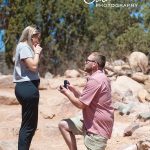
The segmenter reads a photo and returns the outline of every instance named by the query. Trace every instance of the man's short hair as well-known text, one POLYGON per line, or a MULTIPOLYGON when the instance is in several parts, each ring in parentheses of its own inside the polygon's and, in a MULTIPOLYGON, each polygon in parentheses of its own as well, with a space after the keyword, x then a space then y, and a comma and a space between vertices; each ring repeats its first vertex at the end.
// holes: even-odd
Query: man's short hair
POLYGON ((95 57, 95 61, 98 63, 99 67, 103 69, 105 67, 106 59, 106 58, 103 54, 102 56, 100 52, 94 52, 91 54, 95 57))

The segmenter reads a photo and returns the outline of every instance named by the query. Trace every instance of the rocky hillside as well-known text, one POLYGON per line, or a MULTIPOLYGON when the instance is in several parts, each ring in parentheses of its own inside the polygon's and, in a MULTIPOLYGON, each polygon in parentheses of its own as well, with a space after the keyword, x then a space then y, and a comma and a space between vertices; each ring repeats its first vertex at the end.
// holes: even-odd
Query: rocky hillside
MULTIPOLYGON (((132 78, 125 75, 115 76, 111 76, 110 78, 112 86, 112 91, 113 103, 115 110, 115 122, 112 137, 108 142, 107 150, 122 150, 127 147, 140 141, 149 139, 150 131, 149 117, 144 117, 140 114, 145 113, 150 114, 150 75, 145 75, 141 73, 136 73, 132 75, 132 78), (143 125, 136 129, 131 136, 123 136, 125 129, 140 115, 142 116, 138 123, 143 123, 143 125)), ((62 77, 57 77, 41 79, 40 92, 39 117, 38 128, 32 142, 31 150, 68 150, 61 135, 58 129, 58 123, 61 119, 73 116, 82 112, 73 106, 57 89, 60 86, 66 78, 70 83, 74 85, 81 90, 82 90, 86 80, 84 76, 79 75, 75 76, 69 76, 66 74, 62 77)), ((0 142, 0 150, 17 150, 17 144, 18 132, 20 124, 21 118, 21 110, 20 106, 16 100, 14 93, 14 85, 12 82, 12 76, 10 75, 5 76, 1 74, 0 79, 0 142)), ((77 138, 78 148, 80 150, 85 150, 82 137, 78 136, 77 138)))

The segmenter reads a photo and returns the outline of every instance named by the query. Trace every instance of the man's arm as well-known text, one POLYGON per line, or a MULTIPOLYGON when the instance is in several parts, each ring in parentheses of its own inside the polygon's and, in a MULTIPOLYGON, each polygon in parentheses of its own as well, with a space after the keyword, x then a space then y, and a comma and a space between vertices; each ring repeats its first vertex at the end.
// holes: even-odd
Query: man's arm
POLYGON ((73 86, 72 85, 68 85, 68 89, 73 93, 76 98, 79 98, 81 94, 80 91, 73 86))
POLYGON ((61 86, 60 91, 60 92, 66 96, 70 101, 70 102, 78 108, 81 109, 83 109, 87 106, 78 99, 80 98, 78 98, 73 95, 72 94, 70 91, 61 86))

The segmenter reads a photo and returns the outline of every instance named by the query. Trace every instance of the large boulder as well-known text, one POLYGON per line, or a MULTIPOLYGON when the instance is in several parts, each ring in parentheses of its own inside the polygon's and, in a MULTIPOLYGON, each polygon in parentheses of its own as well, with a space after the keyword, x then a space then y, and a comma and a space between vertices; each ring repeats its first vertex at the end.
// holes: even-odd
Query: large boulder
POLYGON ((13 82, 13 76, 11 75, 0 75, 0 87, 3 88, 14 88, 15 84, 13 82))
POLYGON ((67 78, 73 78, 80 77, 80 73, 76 70, 72 69, 74 70, 66 70, 64 74, 67 78))
POLYGON ((144 74, 140 72, 135 72, 137 73, 133 73, 131 78, 140 83, 143 83, 144 85, 144 81, 145 82, 149 79, 148 75, 144 75, 144 74))
POLYGON ((143 89, 139 91, 138 94, 138 98, 140 102, 145 102, 147 95, 148 97, 148 92, 144 89, 143 89))
POLYGON ((112 93, 116 93, 115 92, 119 93, 123 95, 125 95, 126 92, 130 90, 131 90, 134 96, 137 96, 138 92, 142 89, 143 89, 143 85, 126 76, 119 76, 116 81, 112 81, 112 93))
POLYGON ((146 73, 148 68, 148 58, 144 53, 140 52, 132 52, 129 57, 130 58, 128 58, 131 69, 135 72, 139 70, 138 69, 144 73, 146 73))
POLYGON ((12 93, 11 94, 10 90, 6 89, 8 90, 2 89, 0 89, 1 90, 0 95, 0 104, 9 105, 15 105, 19 104, 15 96, 14 92, 12 93))

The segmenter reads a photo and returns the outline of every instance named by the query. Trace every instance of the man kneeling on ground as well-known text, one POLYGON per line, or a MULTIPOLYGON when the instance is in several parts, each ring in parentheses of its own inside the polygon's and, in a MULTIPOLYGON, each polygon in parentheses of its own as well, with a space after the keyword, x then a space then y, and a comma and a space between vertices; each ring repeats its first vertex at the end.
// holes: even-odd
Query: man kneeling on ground
POLYGON ((107 143, 107 141, 111 136, 114 120, 114 111, 112 106, 111 95, 111 88, 109 79, 106 76, 104 72, 105 62, 106 64, 106 58, 98 52, 92 52, 86 60, 84 69, 89 75, 87 82, 84 88, 82 93, 81 93, 73 86, 69 84, 68 85, 67 89, 62 86, 60 86, 60 92, 66 96, 71 102, 74 105, 78 108, 82 109, 83 115, 83 117, 81 116, 76 117, 68 119, 63 119, 59 124, 59 128, 62 135, 65 141, 69 148, 69 150, 77 150, 75 135, 83 135, 84 137, 84 143, 87 149, 90 150, 105 150, 107 143))

